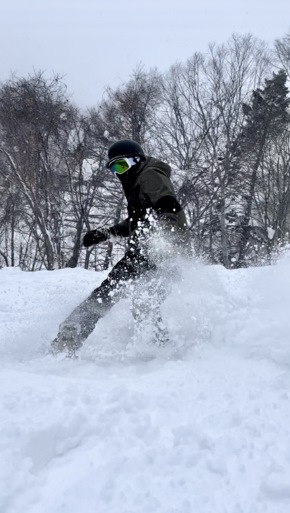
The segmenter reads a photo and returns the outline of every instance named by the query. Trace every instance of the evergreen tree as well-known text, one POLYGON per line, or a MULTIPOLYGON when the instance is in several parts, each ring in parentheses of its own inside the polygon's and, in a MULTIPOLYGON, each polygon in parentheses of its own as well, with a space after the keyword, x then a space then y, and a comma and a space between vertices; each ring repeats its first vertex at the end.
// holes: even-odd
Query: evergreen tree
POLYGON ((288 89, 286 85, 287 76, 284 70, 280 70, 278 73, 274 73, 272 79, 265 80, 265 86, 263 90, 259 88, 253 91, 250 104, 243 104, 243 110, 245 117, 245 125, 238 140, 237 151, 240 162, 240 178, 243 189, 244 207, 242 216, 239 227, 240 236, 238 246, 238 266, 246 266, 246 256, 251 234, 251 219, 252 215, 259 168, 262 164, 265 152, 269 145, 283 133, 289 121, 289 111, 290 99, 288 96, 288 89))

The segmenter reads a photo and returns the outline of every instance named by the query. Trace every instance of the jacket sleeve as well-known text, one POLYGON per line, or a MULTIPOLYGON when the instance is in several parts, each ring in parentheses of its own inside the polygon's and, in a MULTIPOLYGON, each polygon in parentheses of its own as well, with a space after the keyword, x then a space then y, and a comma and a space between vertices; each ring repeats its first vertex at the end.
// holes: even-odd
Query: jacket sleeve
POLYGON ((109 228, 111 235, 115 236, 128 237, 129 235, 129 227, 130 223, 129 218, 126 218, 126 219, 119 223, 109 228))
POLYGON ((173 226, 178 224, 178 214, 181 210, 181 207, 175 196, 173 186, 169 178, 165 174, 154 168, 152 168, 145 171, 142 178, 141 187, 142 194, 150 203, 158 215, 162 220, 166 220, 166 224, 173 226))

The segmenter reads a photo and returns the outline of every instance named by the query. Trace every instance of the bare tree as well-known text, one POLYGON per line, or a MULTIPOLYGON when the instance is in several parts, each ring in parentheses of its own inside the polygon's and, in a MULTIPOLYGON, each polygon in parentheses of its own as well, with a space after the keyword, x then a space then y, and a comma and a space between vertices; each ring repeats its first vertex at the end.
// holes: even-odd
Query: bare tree
POLYGON ((234 148, 242 128, 244 117, 242 103, 249 95, 253 87, 258 85, 269 66, 269 55, 266 47, 251 36, 241 36, 233 35, 226 45, 210 45, 208 54, 194 54, 185 65, 178 64, 171 68, 170 72, 165 76, 163 84, 163 102, 159 112, 156 139, 159 150, 175 166, 177 181, 180 187, 179 194, 186 208, 191 227, 200 251, 209 253, 212 260, 223 262, 225 266, 230 267, 232 255, 231 248, 231 240, 233 236, 233 218, 237 203, 237 183, 235 174, 236 160, 234 148))
POLYGON ((275 49, 278 60, 278 66, 281 67, 281 64, 289 78, 290 74, 290 32, 289 32, 282 38, 276 40, 275 43, 275 49))
POLYGON ((0 93, 1 141, 0 151, 2 179, 21 194, 24 207, 21 213, 26 223, 34 233, 39 249, 42 253, 44 265, 49 269, 53 269, 56 261, 57 230, 61 230, 61 216, 65 178, 61 163, 61 156, 57 152, 59 134, 63 126, 72 114, 72 110, 65 95, 65 90, 59 76, 55 76, 50 80, 46 80, 40 72, 27 79, 12 79, 2 86, 0 93))
POLYGON ((155 121, 155 113, 160 101, 161 88, 160 75, 155 71, 146 73, 138 66, 129 81, 125 84, 115 90, 108 88, 106 92, 106 98, 101 104, 99 108, 100 117, 102 117, 104 129, 106 131, 108 140, 113 141, 117 139, 126 138, 132 139, 146 147, 150 146, 150 130, 155 121))
POLYGON ((269 144, 265 150, 262 164, 259 168, 254 199, 253 214, 253 225, 261 227, 259 246, 260 252, 266 253, 268 262, 271 261, 271 256, 276 247, 289 242, 290 225, 290 133, 289 127, 269 144))

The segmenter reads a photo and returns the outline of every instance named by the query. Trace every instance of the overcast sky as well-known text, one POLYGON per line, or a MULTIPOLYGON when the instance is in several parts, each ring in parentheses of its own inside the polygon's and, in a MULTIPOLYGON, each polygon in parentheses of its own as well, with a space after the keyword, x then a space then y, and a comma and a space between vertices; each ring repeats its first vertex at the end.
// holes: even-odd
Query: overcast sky
POLYGON ((48 76, 54 72, 62 74, 73 101, 81 107, 92 106, 101 100, 103 91, 107 85, 114 87, 127 80, 135 67, 140 63, 144 65, 145 70, 156 67, 163 72, 177 61, 184 61, 196 51, 205 51, 209 42, 224 42, 235 32, 242 34, 251 33, 271 44, 277 38, 283 37, 290 29, 290 0, 284 0, 18 0, 0 0, 0 83, 9 78, 12 71, 21 76, 41 70, 46 72, 48 76))

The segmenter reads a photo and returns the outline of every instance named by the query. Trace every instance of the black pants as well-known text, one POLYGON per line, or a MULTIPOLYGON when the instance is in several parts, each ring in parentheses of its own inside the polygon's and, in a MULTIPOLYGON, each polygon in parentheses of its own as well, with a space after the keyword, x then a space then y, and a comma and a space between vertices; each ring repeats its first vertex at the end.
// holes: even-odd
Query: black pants
POLYGON ((156 265, 149 261, 147 257, 140 252, 133 252, 128 251, 125 255, 113 268, 106 279, 102 283, 100 286, 93 291, 90 297, 92 297, 97 301, 101 300, 101 302, 113 304, 118 300, 120 295, 122 295, 122 291, 128 281, 137 279, 146 274, 156 270, 156 265))
POLYGON ((136 279, 156 271, 156 266, 144 255, 140 251, 134 252, 128 251, 125 255, 113 268, 106 279, 91 293, 89 297, 78 306, 61 325, 57 337, 52 343, 53 352, 67 351, 73 353, 82 346, 85 339, 90 335, 99 319, 103 317, 107 312, 125 293, 128 282, 136 279))

